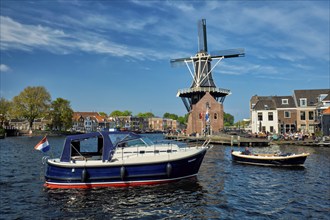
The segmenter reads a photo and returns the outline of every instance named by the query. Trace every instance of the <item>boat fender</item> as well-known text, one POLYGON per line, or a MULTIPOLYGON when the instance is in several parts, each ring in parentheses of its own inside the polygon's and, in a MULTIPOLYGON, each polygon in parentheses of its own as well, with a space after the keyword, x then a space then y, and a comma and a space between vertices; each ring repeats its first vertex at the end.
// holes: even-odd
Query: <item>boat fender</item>
POLYGON ((86 169, 84 168, 82 171, 81 176, 81 180, 82 182, 86 182, 88 179, 88 173, 86 169))
POLYGON ((172 165, 169 163, 167 163, 166 170, 167 177, 170 177, 172 173, 172 165))
POLYGON ((126 169, 123 165, 120 169, 120 175, 122 180, 124 180, 126 176, 126 169))

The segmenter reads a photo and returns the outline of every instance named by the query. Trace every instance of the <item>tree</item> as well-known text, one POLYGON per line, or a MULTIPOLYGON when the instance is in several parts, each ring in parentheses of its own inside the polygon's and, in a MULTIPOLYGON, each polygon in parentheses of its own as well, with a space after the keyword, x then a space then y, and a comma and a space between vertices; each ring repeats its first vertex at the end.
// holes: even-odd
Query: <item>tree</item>
POLYGON ((138 117, 146 118, 150 118, 155 117, 153 113, 149 112, 144 112, 146 113, 138 113, 137 116, 138 117))
POLYGON ((0 103, 0 127, 3 126, 3 125, 10 116, 10 108, 12 103, 4 98, 2 97, 1 96, 0 103))
POLYGON ((178 116, 175 114, 168 113, 166 112, 163 116, 163 118, 173 119, 174 120, 178 120, 178 116))
POLYGON ((105 118, 107 118, 107 114, 104 112, 99 112, 99 116, 100 115, 105 118))
POLYGON ((51 103, 51 110, 50 115, 52 122, 52 127, 55 128, 59 128, 59 130, 62 130, 63 128, 66 130, 72 127, 72 123, 73 111, 71 108, 70 103, 71 102, 62 98, 58 98, 51 103))
POLYGON ((241 120, 243 121, 239 121, 234 124, 236 127, 244 128, 248 126, 250 123, 251 122, 247 121, 241 120))
POLYGON ((132 112, 127 110, 123 111, 124 112, 117 110, 114 111, 109 114, 110 117, 126 116, 131 116, 132 114, 132 112))
POLYGON ((234 116, 230 115, 232 114, 226 113, 224 111, 224 126, 232 126, 234 123, 234 116))
POLYGON ((28 86, 30 87, 25 88, 19 95, 14 97, 13 100, 12 113, 14 117, 26 119, 30 122, 29 123, 30 129, 32 129, 33 123, 36 118, 40 118, 46 116, 49 110, 50 103, 51 99, 51 97, 47 90, 44 87, 40 86, 36 87, 32 87, 28 86))
POLYGON ((179 118, 177 119, 180 124, 187 124, 188 120, 188 118, 189 114, 185 114, 184 116, 177 117, 179 118))

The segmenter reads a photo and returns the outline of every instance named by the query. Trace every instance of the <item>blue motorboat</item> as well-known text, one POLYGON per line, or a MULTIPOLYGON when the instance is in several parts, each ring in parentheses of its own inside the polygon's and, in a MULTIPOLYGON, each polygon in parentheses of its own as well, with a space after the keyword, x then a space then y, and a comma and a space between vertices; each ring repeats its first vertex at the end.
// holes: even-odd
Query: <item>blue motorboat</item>
POLYGON ((65 140, 62 153, 60 158, 46 158, 45 186, 48 188, 72 188, 115 187, 122 187, 140 185, 147 185, 171 182, 196 176, 202 163, 204 157, 208 149, 210 149, 209 142, 204 142, 202 146, 188 147, 182 147, 172 143, 161 143, 155 144, 145 137, 129 132, 108 132, 103 131, 69 136, 65 140))

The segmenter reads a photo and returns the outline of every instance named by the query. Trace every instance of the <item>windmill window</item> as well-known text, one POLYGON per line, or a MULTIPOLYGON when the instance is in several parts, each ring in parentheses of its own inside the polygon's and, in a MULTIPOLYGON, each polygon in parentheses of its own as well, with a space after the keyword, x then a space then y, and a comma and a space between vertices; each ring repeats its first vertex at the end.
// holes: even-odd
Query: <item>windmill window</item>
POLYGON ((217 119, 218 117, 217 113, 214 113, 214 119, 217 119))

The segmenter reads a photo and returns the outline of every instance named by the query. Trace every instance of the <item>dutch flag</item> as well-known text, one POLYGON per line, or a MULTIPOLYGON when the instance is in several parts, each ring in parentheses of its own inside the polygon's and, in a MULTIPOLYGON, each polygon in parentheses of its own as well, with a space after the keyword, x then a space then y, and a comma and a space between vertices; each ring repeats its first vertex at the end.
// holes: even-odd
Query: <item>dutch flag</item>
POLYGON ((205 121, 208 122, 210 121, 209 116, 208 108, 205 115, 205 121))
POLYGON ((34 148, 36 149, 34 150, 39 150, 43 152, 47 152, 50 148, 50 145, 46 137, 46 135, 34 148))

